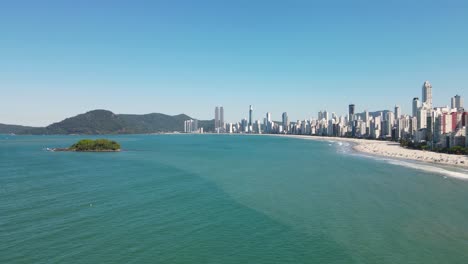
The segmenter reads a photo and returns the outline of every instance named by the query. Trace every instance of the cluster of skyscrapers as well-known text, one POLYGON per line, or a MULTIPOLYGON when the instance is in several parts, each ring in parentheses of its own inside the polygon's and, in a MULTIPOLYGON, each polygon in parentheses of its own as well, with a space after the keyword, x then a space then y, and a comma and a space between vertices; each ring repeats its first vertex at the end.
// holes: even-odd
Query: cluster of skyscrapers
POLYGON ((214 133, 251 133, 313 135, 321 136, 348 137, 393 140, 407 139, 417 143, 426 143, 432 147, 443 148, 457 146, 468 147, 468 132, 466 128, 468 124, 468 113, 464 110, 462 97, 456 94, 451 100, 451 106, 433 107, 432 86, 429 81, 425 81, 422 87, 422 99, 415 97, 412 103, 412 115, 403 115, 399 106, 395 106, 393 111, 386 110, 371 112, 365 111, 357 114, 355 104, 348 105, 348 114, 344 116, 339 116, 326 110, 318 112, 317 119, 299 120, 295 122, 290 122, 288 114, 284 111, 281 121, 273 121, 271 113, 267 112, 262 122, 258 120, 253 120, 253 108, 250 104, 248 118, 244 118, 239 123, 224 123, 224 110, 222 106, 215 108, 214 133))
POLYGON ((203 127, 199 128, 198 125, 198 120, 194 119, 192 119, 184 121, 184 132, 187 133, 203 133, 203 127))
POLYGON ((224 117, 224 110, 223 106, 216 106, 215 109, 214 129, 214 131, 217 133, 222 133, 226 132, 225 128, 224 117))

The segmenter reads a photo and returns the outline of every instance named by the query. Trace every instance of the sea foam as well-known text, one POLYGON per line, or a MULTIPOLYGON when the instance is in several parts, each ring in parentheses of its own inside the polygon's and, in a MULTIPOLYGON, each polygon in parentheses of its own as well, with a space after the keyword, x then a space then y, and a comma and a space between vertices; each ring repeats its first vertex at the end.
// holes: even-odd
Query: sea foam
POLYGON ((381 156, 375 156, 364 153, 360 153, 352 149, 353 144, 347 143, 343 143, 341 144, 335 144, 336 149, 337 147, 337 152, 345 154, 352 154, 358 156, 369 158, 376 160, 382 161, 393 165, 402 166, 422 171, 438 174, 443 176, 447 176, 461 179, 468 180, 468 170, 460 168, 456 168, 455 170, 450 170, 430 163, 422 164, 422 162, 414 161, 410 161, 400 160, 400 159, 381 156))

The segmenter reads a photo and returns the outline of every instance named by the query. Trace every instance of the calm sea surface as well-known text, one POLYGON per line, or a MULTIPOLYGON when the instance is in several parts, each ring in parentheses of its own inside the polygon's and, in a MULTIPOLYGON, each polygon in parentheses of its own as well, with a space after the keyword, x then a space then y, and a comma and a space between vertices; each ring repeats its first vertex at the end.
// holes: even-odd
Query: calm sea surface
POLYGON ((349 147, 334 143, 265 136, 192 135, 129 135, 108 137, 119 141, 125 151, 118 153, 72 153, 43 151, 44 147, 67 147, 83 136, 0 136, 0 263, 393 263, 468 263, 468 182, 439 174, 396 165, 385 161, 353 155, 349 147))

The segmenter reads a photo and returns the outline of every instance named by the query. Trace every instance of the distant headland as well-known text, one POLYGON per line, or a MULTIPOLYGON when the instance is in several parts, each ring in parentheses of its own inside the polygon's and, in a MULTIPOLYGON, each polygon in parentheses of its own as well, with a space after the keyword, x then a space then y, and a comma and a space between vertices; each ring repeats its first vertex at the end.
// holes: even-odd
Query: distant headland
MULTIPOLYGON (((93 110, 88 112, 71 117, 45 127, 28 127, 24 126, 0 124, 0 134, 8 134, 13 133, 17 135, 95 135, 118 134, 145 134, 175 132, 184 132, 184 122, 193 118, 184 114, 174 115, 168 115, 159 113, 141 114, 143 115, 131 114, 116 114, 107 110, 93 110)), ((199 127, 203 127, 205 131, 214 131, 214 120, 198 120, 199 127)))
POLYGON ((94 140, 88 139, 83 139, 74 144, 68 148, 55 148, 49 149, 47 150, 54 151, 64 151, 87 152, 118 152, 122 149, 121 148, 120 144, 114 141, 109 140, 105 139, 98 139, 94 140))

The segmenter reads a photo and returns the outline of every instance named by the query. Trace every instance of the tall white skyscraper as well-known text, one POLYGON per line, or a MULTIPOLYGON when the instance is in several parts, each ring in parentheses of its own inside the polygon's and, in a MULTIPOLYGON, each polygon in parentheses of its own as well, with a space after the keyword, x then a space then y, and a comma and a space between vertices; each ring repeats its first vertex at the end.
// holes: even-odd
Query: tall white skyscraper
POLYGON ((282 125, 284 130, 287 131, 288 131, 289 125, 289 121, 287 113, 288 112, 284 112, 282 115, 282 125))
POLYGON ((252 117, 253 109, 252 105, 250 105, 249 110, 249 127, 252 126, 252 120, 253 122, 252 117))
POLYGON ((368 110, 365 110, 364 115, 364 122, 369 122, 369 114, 368 110))
POLYGON ((429 109, 432 109, 432 85, 428 82, 430 81, 425 81, 422 87, 422 99, 423 103, 427 103, 426 104, 429 109))
POLYGON ((265 125, 265 132, 269 133, 270 132, 272 128, 271 114, 272 113, 268 112, 266 114, 265 122, 266 120, 265 125))
POLYGON ((459 109, 463 108, 463 100, 460 95, 455 95, 455 96, 451 98, 451 108, 454 108, 459 109))
POLYGON ((412 116, 415 117, 416 117, 418 112, 418 108, 420 107, 420 102, 418 97, 414 97, 416 98, 413 98, 412 111, 412 116))
POLYGON ((417 129, 422 129, 427 127, 427 110, 423 108, 419 108, 417 114, 417 129))
POLYGON ((349 117, 349 121, 353 121, 354 120, 355 110, 355 106, 354 104, 350 104, 349 106, 348 113, 349 117))
POLYGON ((214 120, 215 124, 214 125, 216 131, 220 126, 220 110, 218 106, 216 106, 215 109, 215 122, 214 120))
POLYGON ((387 112, 384 121, 385 119, 385 127, 383 127, 384 131, 385 131, 384 135, 387 136, 391 136, 392 129, 395 122, 395 116, 393 112, 387 112))
POLYGON ((198 129, 198 120, 196 120, 190 119, 192 120, 188 120, 184 121, 184 132, 186 133, 190 133, 199 132, 198 129))
POLYGON ((222 128, 224 128, 225 123, 224 122, 224 110, 223 106, 220 106, 220 122, 219 126, 222 128))
POLYGON ((219 130, 225 129, 224 128, 224 111, 223 106, 216 106, 215 109, 215 131, 218 132, 223 132, 219 130))
POLYGON ((396 119, 399 119, 401 116, 401 111, 400 106, 396 105, 395 104, 395 109, 394 114, 396 119))

